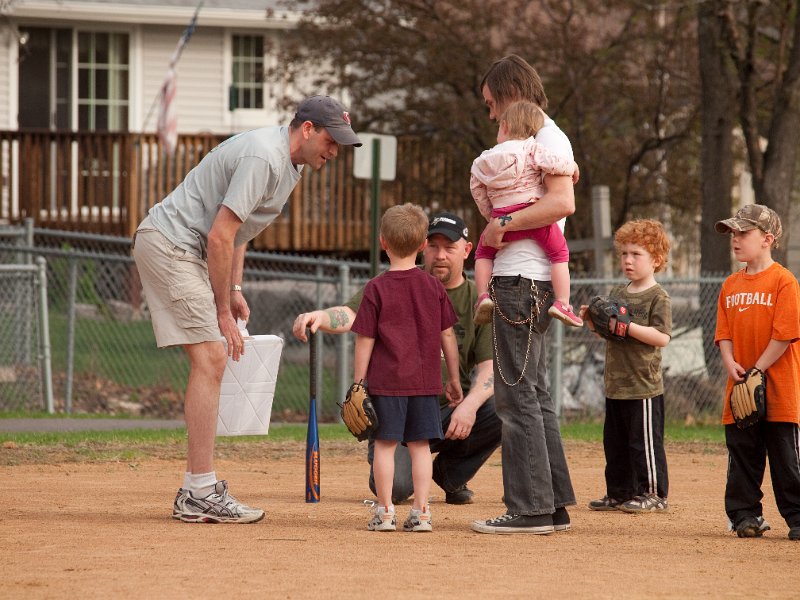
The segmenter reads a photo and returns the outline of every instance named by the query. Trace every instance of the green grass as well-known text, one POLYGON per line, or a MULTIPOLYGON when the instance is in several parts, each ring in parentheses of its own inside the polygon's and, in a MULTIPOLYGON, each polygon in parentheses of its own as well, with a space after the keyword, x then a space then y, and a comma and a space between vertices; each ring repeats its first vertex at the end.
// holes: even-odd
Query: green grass
POLYGON ((43 411, 10 410, 8 411, 0 411, 0 422, 4 419, 99 419, 140 420, 146 420, 150 418, 126 414, 114 415, 103 415, 84 413, 77 413, 67 414, 62 412, 50 413, 43 411))
MULTIPOLYGON (((665 427, 665 439, 667 443, 672 442, 715 442, 724 443, 724 429, 722 425, 711 425, 705 424, 685 425, 681 423, 667 423, 665 427)), ((603 436, 603 422, 575 422, 562 425, 562 438, 580 441, 602 442, 603 436)))
MULTIPOLYGON (((0 443, 11 441, 16 443, 46 446, 53 445, 72 447, 84 444, 129 443, 134 445, 149 444, 170 444, 186 439, 185 428, 176 429, 136 429, 112 431, 32 432, 0 432, 0 443)), ((268 436, 238 436, 218 438, 218 444, 229 445, 265 442, 306 441, 306 424, 280 424, 272 423, 268 436)), ((353 439, 345 427, 339 424, 319 424, 320 439, 331 441, 353 439)))
MULTIPOLYGON (((40 433, 17 432, 0 432, 0 442, 11 441, 21 444, 75 446, 88 443, 115 443, 128 442, 132 444, 169 444, 185 439, 186 434, 184 428, 151 430, 137 429, 117 431, 55 432, 40 433)), ((269 436, 240 436, 219 438, 219 443, 226 445, 245 444, 259 442, 267 442, 306 441, 306 423, 272 423, 269 436)), ((679 425, 667 425, 665 433, 667 442, 689 442, 724 443, 724 431, 722 426, 698 425, 687 426, 679 425)), ((567 423, 562 428, 562 437, 567 440, 602 443, 602 423, 567 423)), ((353 438, 342 424, 320 424, 319 428, 321 441, 333 441, 350 440, 353 438)), ((49 416, 38 413, 30 414, 26 413, 25 417, 49 416)), ((6 418, 9 413, 2 413, 2 417, 6 418)))

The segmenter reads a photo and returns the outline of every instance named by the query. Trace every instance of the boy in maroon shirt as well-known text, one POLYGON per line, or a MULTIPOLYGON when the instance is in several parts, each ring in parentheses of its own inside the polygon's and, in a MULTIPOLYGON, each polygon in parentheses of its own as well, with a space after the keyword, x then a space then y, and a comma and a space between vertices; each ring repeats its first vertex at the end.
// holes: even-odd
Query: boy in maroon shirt
POLYGON ((441 352, 444 356, 448 373, 445 393, 452 406, 461 401, 458 348, 453 328, 457 318, 444 287, 438 279, 416 267, 416 256, 427 244, 428 219, 420 207, 407 203, 389 208, 382 217, 380 228, 380 244, 389 257, 390 269, 367 283, 352 330, 356 335, 354 369, 354 381, 365 381, 378 417, 378 428, 374 434, 375 453, 373 466, 378 502, 368 526, 370 531, 392 531, 396 529, 395 508, 391 501, 394 472, 394 456, 397 442, 406 443, 411 457, 415 501, 403 526, 404 531, 423 532, 432 530, 430 510, 427 504, 432 478, 432 462, 429 439, 443 439, 438 398, 442 390, 441 352))

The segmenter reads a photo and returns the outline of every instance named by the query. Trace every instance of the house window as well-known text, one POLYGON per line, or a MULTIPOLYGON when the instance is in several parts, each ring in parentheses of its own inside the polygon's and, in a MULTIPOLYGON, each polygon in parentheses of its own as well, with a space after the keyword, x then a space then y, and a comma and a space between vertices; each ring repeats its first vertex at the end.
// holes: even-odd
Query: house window
POLYGON ((264 67, 264 36, 234 35, 232 39, 232 79, 230 105, 231 110, 242 109, 264 109, 264 85, 263 81, 264 67))
POLYGON ((21 29, 18 65, 19 84, 18 93, 18 124, 20 128, 34 128, 66 130, 70 128, 71 105, 70 101, 72 30, 60 29, 32 28, 21 29))
POLYGON ((129 93, 128 86, 128 75, 129 63, 127 34, 92 32, 78 32, 78 126, 80 130, 99 131, 126 131, 128 124, 129 93))

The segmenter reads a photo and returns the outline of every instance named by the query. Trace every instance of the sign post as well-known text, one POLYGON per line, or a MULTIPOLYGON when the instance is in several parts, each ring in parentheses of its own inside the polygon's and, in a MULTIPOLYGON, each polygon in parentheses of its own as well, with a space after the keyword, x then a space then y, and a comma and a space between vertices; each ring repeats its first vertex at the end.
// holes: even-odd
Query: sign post
POLYGON ((375 138, 372 141, 372 183, 371 187, 372 191, 371 198, 371 234, 370 257, 370 276, 375 277, 378 273, 380 258, 379 231, 380 195, 380 166, 381 144, 379 139, 375 138))
POLYGON ((354 161, 354 177, 362 179, 371 179, 371 192, 370 211, 371 233, 370 253, 371 271, 372 278, 378 274, 380 259, 379 232, 380 206, 380 181, 393 181, 396 176, 397 139, 393 136, 376 134, 363 134, 358 134, 364 145, 359 148, 355 148, 354 161))

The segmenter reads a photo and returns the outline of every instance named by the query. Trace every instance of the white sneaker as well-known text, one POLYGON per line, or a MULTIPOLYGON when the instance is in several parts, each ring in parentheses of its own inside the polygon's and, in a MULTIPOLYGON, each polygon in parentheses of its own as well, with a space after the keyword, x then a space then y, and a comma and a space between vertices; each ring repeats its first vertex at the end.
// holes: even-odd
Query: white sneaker
POLYGON ((670 509, 666 498, 661 498, 654 494, 646 494, 633 497, 634 498, 618 506, 619 510, 630 513, 666 512, 670 509))
MULTIPOLYGON (((204 498, 195 498, 190 491, 183 502, 181 514, 178 518, 182 521, 192 523, 198 522, 207 523, 253 523, 264 519, 264 510, 249 507, 236 500, 228 491, 228 485, 226 481, 217 481, 213 492, 204 498)), ((179 501, 176 497, 176 506, 179 501)))
POLYGON ((173 519, 180 520, 181 516, 185 509, 185 503, 190 491, 181 487, 178 491, 175 498, 173 505, 173 509, 172 516, 173 519))
POLYGON ((429 507, 426 506, 421 509, 412 508, 407 519, 406 520, 403 525, 403 530, 407 532, 428 532, 432 531, 432 522, 429 507))
POLYGON ((393 504, 391 507, 378 506, 372 509, 373 515, 372 519, 368 523, 368 530, 373 531, 396 531, 396 516, 393 504))

